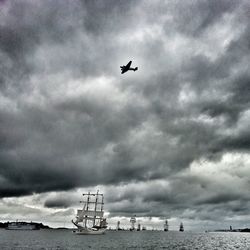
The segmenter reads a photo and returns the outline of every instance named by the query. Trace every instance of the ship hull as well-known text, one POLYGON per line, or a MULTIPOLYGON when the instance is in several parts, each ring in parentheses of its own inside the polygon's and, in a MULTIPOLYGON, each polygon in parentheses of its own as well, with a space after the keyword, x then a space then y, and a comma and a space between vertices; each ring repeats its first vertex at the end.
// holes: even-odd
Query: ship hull
POLYGON ((81 229, 73 230, 73 233, 77 235, 100 235, 105 234, 106 229, 99 229, 97 230, 89 228, 83 228, 81 229))

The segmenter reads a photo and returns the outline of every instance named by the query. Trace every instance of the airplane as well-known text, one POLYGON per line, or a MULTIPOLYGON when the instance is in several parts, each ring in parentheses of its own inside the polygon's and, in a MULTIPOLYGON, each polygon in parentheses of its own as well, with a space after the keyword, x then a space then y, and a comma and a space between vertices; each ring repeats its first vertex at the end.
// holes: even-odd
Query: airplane
POLYGON ((129 70, 133 70, 134 71, 138 70, 138 67, 132 68, 130 67, 132 63, 132 61, 129 61, 129 62, 126 66, 122 65, 124 66, 120 66, 121 70, 121 74, 122 74, 128 71, 129 70))

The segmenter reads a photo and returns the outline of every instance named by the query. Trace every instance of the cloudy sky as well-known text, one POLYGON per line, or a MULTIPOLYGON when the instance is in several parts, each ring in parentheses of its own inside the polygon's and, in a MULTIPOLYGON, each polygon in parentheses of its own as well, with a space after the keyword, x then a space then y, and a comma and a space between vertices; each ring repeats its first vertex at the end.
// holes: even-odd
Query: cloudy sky
POLYGON ((136 214, 139 221, 149 227, 162 228, 163 220, 168 218, 171 230, 176 230, 181 220, 187 230, 201 230, 221 227, 250 227, 250 154, 250 75, 249 71, 250 53, 250 4, 248 0, 178 0, 174 1, 120 0, 40 0, 0 0, 0 217, 2 221, 19 219, 43 222, 51 226, 69 226, 81 198, 81 192, 99 190, 105 194, 105 208, 109 224, 114 225, 119 218, 122 226, 128 225, 131 215, 136 214), (120 75, 120 66, 131 60, 140 70, 120 75))

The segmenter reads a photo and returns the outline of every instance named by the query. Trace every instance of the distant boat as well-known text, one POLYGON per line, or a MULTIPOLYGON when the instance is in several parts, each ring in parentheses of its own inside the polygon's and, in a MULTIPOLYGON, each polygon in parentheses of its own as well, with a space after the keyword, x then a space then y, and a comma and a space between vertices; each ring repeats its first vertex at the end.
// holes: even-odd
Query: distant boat
POLYGON ((168 231, 169 230, 168 221, 169 220, 166 220, 164 226, 164 231, 168 231))
POLYGON ((25 222, 21 222, 15 221, 17 222, 12 222, 7 225, 6 230, 38 230, 41 228, 36 225, 36 224, 25 222))
POLYGON ((184 227, 182 222, 181 221, 179 231, 182 232, 184 231, 184 227))
POLYGON ((122 230, 120 227, 120 221, 117 222, 117 226, 116 230, 118 231, 122 230))
POLYGON ((77 230, 74 230, 73 233, 81 235, 97 235, 104 234, 106 230, 107 226, 106 218, 104 218, 104 213, 103 209, 104 205, 104 196, 97 191, 97 193, 91 193, 89 192, 82 195, 86 199, 83 201, 84 205, 82 209, 78 209, 75 221, 72 220, 72 222, 77 228, 77 230))
POLYGON ((136 215, 133 217, 131 217, 130 222, 131 222, 131 226, 130 231, 134 231, 135 230, 135 226, 134 226, 136 222, 136 215))

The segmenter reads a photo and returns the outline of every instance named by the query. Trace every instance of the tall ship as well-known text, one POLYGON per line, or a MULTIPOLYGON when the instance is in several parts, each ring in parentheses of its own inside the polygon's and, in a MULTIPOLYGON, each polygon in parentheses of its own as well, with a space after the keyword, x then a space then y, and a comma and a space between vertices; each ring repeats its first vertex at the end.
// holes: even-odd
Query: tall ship
POLYGON ((107 225, 106 218, 104 218, 104 195, 99 193, 99 191, 96 192, 98 193, 90 193, 90 192, 82 194, 83 196, 83 201, 79 201, 83 204, 83 208, 77 210, 77 214, 75 220, 72 220, 72 223, 78 228, 72 232, 81 235, 97 235, 104 234, 107 228, 107 225))
POLYGON ((164 231, 168 231, 169 229, 168 220, 165 220, 164 227, 164 231))
POLYGON ((182 232, 184 231, 184 227, 182 222, 181 221, 179 231, 182 232))
POLYGON ((17 222, 12 222, 8 223, 7 228, 6 226, 6 230, 38 230, 41 228, 39 227, 35 224, 31 222, 32 223, 25 222, 21 222, 15 221, 17 222))

